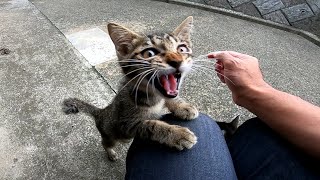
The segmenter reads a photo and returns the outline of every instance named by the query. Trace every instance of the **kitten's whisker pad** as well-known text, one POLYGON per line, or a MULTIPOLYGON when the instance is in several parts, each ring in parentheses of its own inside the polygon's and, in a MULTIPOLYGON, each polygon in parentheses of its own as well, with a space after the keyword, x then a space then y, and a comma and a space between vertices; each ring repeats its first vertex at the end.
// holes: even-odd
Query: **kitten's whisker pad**
POLYGON ((139 71, 146 69, 150 69, 150 67, 143 67, 141 68, 135 69, 131 71, 130 71, 122 76, 122 77, 117 80, 119 81, 124 78, 133 73, 139 71))

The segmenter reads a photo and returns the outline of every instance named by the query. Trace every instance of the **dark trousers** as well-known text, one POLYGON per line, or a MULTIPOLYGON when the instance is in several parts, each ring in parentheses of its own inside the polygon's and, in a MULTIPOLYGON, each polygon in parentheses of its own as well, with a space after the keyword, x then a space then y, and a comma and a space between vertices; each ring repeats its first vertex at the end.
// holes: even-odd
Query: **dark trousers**
POLYGON ((195 133, 198 138, 198 142, 192 149, 188 150, 179 151, 151 141, 141 140, 137 138, 134 140, 129 150, 126 161, 126 179, 139 180, 209 180, 215 179, 225 180, 240 179, 293 179, 320 179, 319 172, 316 168, 319 167, 319 162, 315 167, 315 161, 297 150, 288 143, 282 139, 258 119, 252 119, 247 121, 239 128, 234 136, 229 139, 226 143, 218 126, 211 118, 201 113, 197 119, 189 121, 176 120, 171 114, 163 116, 163 120, 171 124, 175 124, 187 127, 195 133))
POLYGON ((280 180, 284 179, 295 180, 316 179, 320 180, 320 160, 317 160, 304 153, 282 138, 258 118, 254 118, 247 121, 239 127, 234 135, 228 141, 228 145, 233 161, 236 172, 239 179, 263 179, 280 180))

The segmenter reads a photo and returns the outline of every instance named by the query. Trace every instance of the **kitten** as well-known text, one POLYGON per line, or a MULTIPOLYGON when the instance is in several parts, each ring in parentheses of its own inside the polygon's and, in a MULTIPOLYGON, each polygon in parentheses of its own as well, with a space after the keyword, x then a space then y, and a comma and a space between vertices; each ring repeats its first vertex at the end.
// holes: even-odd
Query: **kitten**
POLYGON ((113 149, 117 142, 134 138, 135 137, 150 139, 174 148, 181 150, 185 148, 190 149, 197 143, 197 136, 187 128, 175 125, 170 125, 165 122, 159 120, 163 108, 166 107, 178 118, 184 120, 191 120, 198 117, 198 110, 194 107, 179 97, 179 88, 185 75, 190 71, 192 66, 190 33, 193 23, 193 17, 189 16, 171 33, 155 34, 147 36, 138 34, 126 28, 114 23, 109 23, 108 28, 109 34, 115 46, 118 58, 118 62, 126 76, 124 81, 112 103, 103 109, 98 108, 80 100, 73 98, 65 100, 63 109, 66 114, 72 113, 76 113, 80 111, 91 115, 95 120, 96 126, 100 133, 102 138, 102 144, 107 153, 110 160, 114 161, 118 158, 117 154, 113 149))

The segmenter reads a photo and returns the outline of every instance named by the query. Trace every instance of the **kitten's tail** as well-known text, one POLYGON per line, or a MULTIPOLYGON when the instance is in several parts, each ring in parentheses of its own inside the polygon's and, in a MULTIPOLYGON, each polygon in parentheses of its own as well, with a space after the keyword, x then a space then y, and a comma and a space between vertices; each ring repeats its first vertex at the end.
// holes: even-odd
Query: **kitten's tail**
POLYGON ((238 116, 234 118, 231 122, 228 123, 224 122, 217 122, 217 123, 222 131, 224 135, 224 136, 226 139, 231 137, 235 132, 237 129, 239 123, 240 115, 238 115, 238 116))
POLYGON ((94 116, 98 115, 101 110, 102 109, 98 108, 97 107, 83 101, 75 98, 68 98, 70 99, 65 99, 63 102, 63 106, 62 110, 67 114, 82 112, 83 112, 90 115, 94 116))

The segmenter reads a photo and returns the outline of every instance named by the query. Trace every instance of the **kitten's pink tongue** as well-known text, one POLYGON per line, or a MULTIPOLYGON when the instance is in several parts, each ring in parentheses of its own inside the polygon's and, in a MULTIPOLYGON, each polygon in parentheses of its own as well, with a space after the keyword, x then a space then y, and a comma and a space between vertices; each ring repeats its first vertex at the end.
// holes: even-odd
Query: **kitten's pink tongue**
POLYGON ((160 81, 164 89, 166 90, 167 94, 172 95, 176 95, 178 94, 177 87, 177 82, 173 74, 171 74, 167 75, 169 76, 163 75, 160 77, 160 81))

